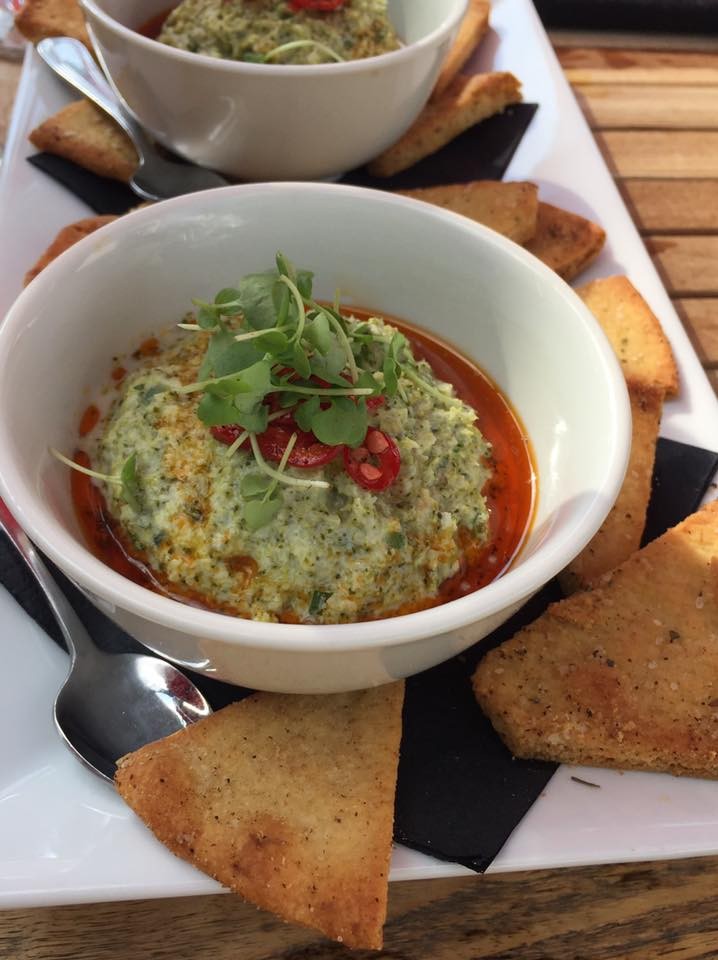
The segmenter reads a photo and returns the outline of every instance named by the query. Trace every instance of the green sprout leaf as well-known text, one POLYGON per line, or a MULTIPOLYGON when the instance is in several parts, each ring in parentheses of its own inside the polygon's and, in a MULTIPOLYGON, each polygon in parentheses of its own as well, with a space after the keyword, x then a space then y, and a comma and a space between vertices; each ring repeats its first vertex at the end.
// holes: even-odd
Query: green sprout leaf
POLYGON ((312 372, 318 376, 332 383, 346 385, 346 379, 339 379, 341 373, 344 369, 346 365, 346 355, 343 349, 335 338, 334 341, 324 356, 319 353, 314 354, 311 359, 311 364, 312 372))
POLYGON ((260 402, 256 402, 250 406, 249 405, 239 408, 237 402, 239 398, 235 398, 235 418, 232 422, 240 424, 245 430, 254 433, 262 433, 267 429, 269 413, 268 407, 260 402))
POLYGON ((240 491, 243 498, 248 499, 255 497, 263 497, 274 483, 273 479, 262 473, 258 472, 251 472, 243 476, 240 482, 240 491))
POLYGON ((209 305, 200 305, 197 314, 197 324, 203 329, 211 329, 217 326, 218 319, 217 316, 217 312, 209 305))
POLYGON ((121 496, 135 513, 141 513, 141 496, 136 469, 136 455, 134 452, 124 463, 120 473, 121 487, 121 496))
POLYGON ((397 393, 400 368, 395 359, 390 356, 386 356, 383 364, 384 386, 386 394, 390 397, 394 397, 397 393))
POLYGON ((241 296, 240 291, 236 288, 228 287, 230 288, 224 288, 218 292, 214 299, 214 304, 217 309, 217 312, 223 315, 236 315, 241 306, 241 296))
POLYGON ((366 402, 362 398, 355 403, 350 397, 334 397, 326 409, 318 411, 311 419, 311 428, 318 440, 328 445, 336 445, 345 444, 352 447, 360 446, 366 435, 368 424, 366 402))
POLYGON ((237 423, 238 412, 231 399, 218 396, 212 393, 206 392, 201 399, 197 409, 197 414, 200 420, 208 426, 217 426, 237 423))
POLYGON ((95 479, 120 486, 120 494, 127 504, 136 512, 141 512, 141 498, 138 480, 136 472, 136 454, 131 454, 124 463, 119 475, 108 475, 84 466, 66 457, 56 449, 51 447, 50 452, 56 459, 78 472, 95 479))
POLYGON ((254 329, 267 329, 276 325, 277 317, 277 312, 274 301, 273 290, 278 276, 274 271, 262 273, 249 274, 240 281, 239 290, 239 298, 242 308, 242 312, 248 325, 254 329))
POLYGON ((282 503, 281 499, 278 495, 267 500, 258 500, 254 499, 246 500, 243 505, 243 516, 248 529, 253 532, 269 524, 275 518, 281 507, 282 503))
POLYGON ((306 432, 312 432, 314 417, 320 412, 320 401, 319 397, 315 396, 297 406, 294 412, 294 419, 300 429, 306 432))
POLYGON ((313 591, 308 610, 308 614, 311 616, 315 616, 321 613, 332 594, 331 592, 317 591, 313 591))
POLYGON ((398 332, 392 336, 389 347, 389 355, 398 363, 400 363, 408 346, 408 340, 402 333, 398 332))
POLYGON ((332 347, 336 343, 336 339, 332 334, 328 318, 324 312, 319 312, 314 314, 311 320, 306 326, 303 334, 304 338, 322 354, 327 354, 332 347))
POLYGON ((400 549, 404 547, 406 543, 406 538, 404 534, 398 531, 392 531, 386 535, 386 541, 389 547, 393 549, 400 549))
POLYGON ((213 333, 209 341, 208 348, 199 371, 200 381, 214 377, 222 377, 242 370, 263 359, 264 351, 256 345, 256 340, 240 341, 235 341, 233 333, 224 328, 213 333))
POLYGON ((304 299, 307 300, 311 299, 313 280, 314 273, 310 271, 299 269, 297 271, 295 283, 299 291, 304 299))
POLYGON ((275 259, 277 270, 280 276, 285 276, 295 283, 296 280, 297 272, 295 267, 282 252, 277 252, 275 259))
POLYGON ((293 348, 291 361, 292 365, 302 379, 306 380, 311 376, 312 370, 309 359, 305 350, 301 347, 299 343, 295 343, 293 348))

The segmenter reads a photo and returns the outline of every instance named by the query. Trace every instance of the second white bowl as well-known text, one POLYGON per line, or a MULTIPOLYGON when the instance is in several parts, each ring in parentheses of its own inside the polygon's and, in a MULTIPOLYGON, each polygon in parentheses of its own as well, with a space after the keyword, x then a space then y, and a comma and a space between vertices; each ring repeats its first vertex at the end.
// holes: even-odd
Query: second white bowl
POLYGON ((277 65, 228 61, 176 49, 139 34, 136 28, 168 8, 166 0, 81 0, 95 46, 112 80, 137 120, 164 145, 187 159, 243 180, 313 179, 335 176, 370 160, 399 138, 415 119, 428 98, 464 12, 467 0, 389 0, 389 15, 405 45, 399 50, 362 60, 316 65, 277 65))

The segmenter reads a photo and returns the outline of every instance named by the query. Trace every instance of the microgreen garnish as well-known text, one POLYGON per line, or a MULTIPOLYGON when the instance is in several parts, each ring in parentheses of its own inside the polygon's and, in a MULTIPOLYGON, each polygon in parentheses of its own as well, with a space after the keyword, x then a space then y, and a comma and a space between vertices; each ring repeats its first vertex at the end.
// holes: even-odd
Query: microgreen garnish
MULTIPOLYGON (((388 397, 405 397, 402 378, 444 402, 456 402, 426 379, 412 355, 406 336, 398 332, 390 336, 378 332, 371 322, 360 323, 341 314, 338 291, 331 307, 318 302, 312 295, 313 273, 296 268, 281 252, 276 255, 274 269, 244 276, 235 287, 224 288, 211 301, 195 300, 197 324, 183 323, 181 328, 209 333, 208 343, 197 381, 177 388, 179 394, 202 393, 197 412, 200 420, 215 432, 224 426, 237 428, 227 454, 232 455, 248 441, 263 485, 254 492, 242 487, 247 523, 255 530, 269 522, 279 509, 278 484, 306 487, 329 487, 328 481, 297 477, 286 471, 287 461, 283 456, 278 470, 267 463, 258 440, 274 418, 284 417, 326 448, 360 448, 369 431, 369 411, 388 397), (369 398, 383 396, 373 407, 369 398)), ((295 457, 291 466, 308 468, 331 461, 320 456, 300 464, 295 457)), ((308 449, 304 439, 300 450, 308 449)))
POLYGON ((50 453, 57 459, 78 472, 96 479, 119 486, 122 498, 135 513, 141 512, 141 499, 139 485, 136 470, 136 454, 130 455, 124 463, 119 475, 108 475, 84 466, 66 457, 54 448, 50 448, 50 453))
POLYGON ((324 44, 317 41, 307 39, 287 42, 276 47, 266 53, 257 61, 253 55, 251 62, 261 62, 266 63, 280 55, 293 50, 308 47, 313 47, 336 62, 345 62, 343 58, 331 48, 324 44))
POLYGON ((244 499, 244 517, 249 529, 254 531, 268 524, 277 514, 281 506, 281 496, 277 490, 279 479, 286 467, 287 462, 296 443, 297 435, 293 434, 286 447, 274 477, 262 473, 249 474, 244 477, 240 485, 240 490, 244 499))

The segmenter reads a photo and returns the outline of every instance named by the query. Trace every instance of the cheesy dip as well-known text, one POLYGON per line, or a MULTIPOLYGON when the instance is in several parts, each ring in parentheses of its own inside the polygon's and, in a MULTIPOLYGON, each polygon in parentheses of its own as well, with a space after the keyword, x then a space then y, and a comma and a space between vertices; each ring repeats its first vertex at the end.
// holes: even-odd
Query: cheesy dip
MULTIPOLYGON (((135 368, 114 367, 112 398, 103 418, 95 404, 86 411, 79 426, 84 445, 73 461, 53 450, 58 458, 76 470, 72 495, 92 547, 120 571, 172 596, 228 614, 262 621, 342 623, 392 616, 435 605, 480 586, 499 573, 515 547, 502 558, 500 528, 492 532, 485 486, 495 504, 504 469, 477 427, 477 413, 415 353, 407 334, 366 310, 363 317, 317 301, 312 296, 313 275, 277 254, 277 269, 244 276, 236 288, 223 288, 212 301, 194 300, 196 309, 164 343, 152 337, 135 352, 135 368)), ((433 359, 467 388, 465 365, 488 387, 476 368, 456 359, 447 366, 437 340, 433 359)), ((492 435, 503 448, 505 426, 498 435, 492 418, 492 435)), ((425 351, 421 331, 406 330, 425 351)))
POLYGON ((386 12, 386 0, 183 0, 170 12, 157 37, 159 41, 184 50, 224 59, 293 64, 309 64, 366 58, 397 49, 400 44, 386 12))

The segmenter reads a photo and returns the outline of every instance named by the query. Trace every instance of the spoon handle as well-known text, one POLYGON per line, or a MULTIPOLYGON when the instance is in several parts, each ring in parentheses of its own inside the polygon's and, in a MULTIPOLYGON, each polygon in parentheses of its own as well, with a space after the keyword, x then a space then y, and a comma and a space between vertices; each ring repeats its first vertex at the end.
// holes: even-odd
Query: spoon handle
POLYGON ((68 83, 86 96, 107 113, 124 129, 132 141, 141 160, 145 159, 149 146, 145 133, 129 114, 102 71, 84 44, 78 40, 68 37, 51 37, 41 40, 36 46, 37 51, 44 61, 61 77, 68 83))
POLYGON ((0 498, 0 529, 5 532, 30 570, 44 594, 64 637, 73 662, 79 653, 95 653, 97 649, 79 618, 67 599, 51 576, 32 543, 12 515, 4 502, 0 498))

